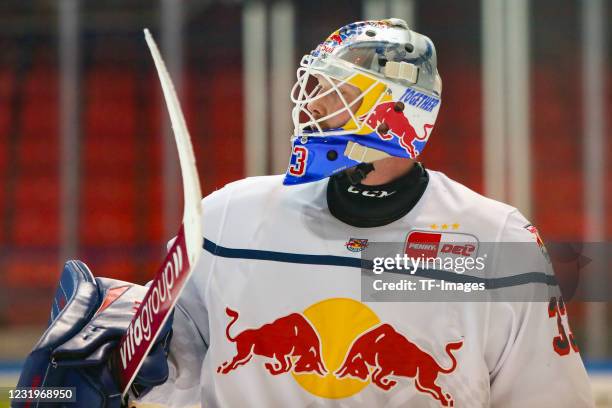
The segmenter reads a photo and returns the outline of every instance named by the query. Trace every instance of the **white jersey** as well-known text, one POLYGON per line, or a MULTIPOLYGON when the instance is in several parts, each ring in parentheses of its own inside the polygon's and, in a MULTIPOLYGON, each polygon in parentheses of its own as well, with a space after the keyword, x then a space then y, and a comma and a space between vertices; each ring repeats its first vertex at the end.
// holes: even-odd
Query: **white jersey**
MULTIPOLYGON (((533 271, 543 272, 529 285, 554 285, 549 265, 529 223, 515 208, 481 196, 436 171, 428 171, 430 181, 420 201, 407 215, 387 225, 373 228, 355 228, 334 218, 328 209, 326 194, 327 180, 298 186, 282 186, 282 176, 256 177, 234 182, 203 199, 203 229, 205 233, 204 251, 177 306, 170 357, 170 379, 142 399, 168 406, 237 407, 539 407, 593 407, 588 378, 570 332, 564 306, 553 302, 390 302, 362 301, 361 250, 372 242, 401 242, 408 248, 418 236, 442 237, 442 241, 458 241, 470 236, 470 242, 531 242, 538 256, 515 261, 511 267, 499 266, 489 278, 508 283, 517 277, 534 277, 533 271)), ((528 283, 513 283, 519 288, 528 283)))

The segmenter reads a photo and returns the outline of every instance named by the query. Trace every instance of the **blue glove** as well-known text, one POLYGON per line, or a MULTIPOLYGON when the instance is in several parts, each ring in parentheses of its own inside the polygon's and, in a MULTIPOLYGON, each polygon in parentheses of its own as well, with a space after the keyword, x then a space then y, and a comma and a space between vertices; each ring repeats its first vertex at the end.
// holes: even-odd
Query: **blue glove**
MULTIPOLYGON (((95 407, 120 407, 122 403, 118 382, 110 362, 112 353, 117 347, 146 291, 146 287, 108 278, 94 278, 87 266, 79 261, 68 261, 65 265, 53 302, 49 326, 26 360, 17 387, 76 387, 76 402, 51 404, 45 402, 44 406, 95 407)), ((152 388, 165 382, 168 376, 167 358, 172 334, 172 316, 170 316, 156 342, 144 362, 131 388, 135 396, 142 396, 152 388)), ((12 407, 25 407, 29 403, 13 403, 12 407)), ((29 407, 37 407, 40 403, 33 401, 29 407)))

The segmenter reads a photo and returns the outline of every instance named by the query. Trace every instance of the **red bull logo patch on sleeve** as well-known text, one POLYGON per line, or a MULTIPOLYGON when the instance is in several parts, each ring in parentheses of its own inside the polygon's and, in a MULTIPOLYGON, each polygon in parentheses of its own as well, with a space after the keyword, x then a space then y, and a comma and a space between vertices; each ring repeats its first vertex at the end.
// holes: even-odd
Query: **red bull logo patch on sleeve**
POLYGON ((355 300, 346 298, 331 298, 311 305, 301 313, 292 313, 253 329, 246 329, 232 336, 232 327, 237 322, 239 313, 229 308, 225 309, 230 319, 226 329, 226 338, 237 347, 234 356, 220 365, 217 370, 218 374, 227 375, 252 361, 263 362, 263 371, 275 376, 290 373, 298 384, 306 391, 321 398, 336 399, 348 398, 373 385, 380 393, 414 385, 417 392, 430 397, 444 407, 454 407, 454 399, 448 390, 444 390, 436 382, 440 375, 448 375, 454 372, 459 364, 456 355, 463 345, 463 340, 445 342, 439 353, 449 362, 441 364, 438 359, 410 340, 406 334, 399 331, 390 323, 382 322, 368 306, 355 300))
POLYGON ((364 239, 350 238, 348 242, 347 241, 345 245, 348 250, 352 252, 360 252, 367 248, 368 244, 368 239, 364 239))

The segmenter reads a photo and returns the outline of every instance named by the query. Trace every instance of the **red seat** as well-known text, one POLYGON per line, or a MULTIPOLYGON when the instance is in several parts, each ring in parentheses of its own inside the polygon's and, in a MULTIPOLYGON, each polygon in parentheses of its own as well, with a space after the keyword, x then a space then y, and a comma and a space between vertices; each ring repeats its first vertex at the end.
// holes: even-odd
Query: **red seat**
POLYGON ((119 167, 124 170, 127 167, 133 168, 139 158, 136 153, 135 148, 134 138, 124 138, 122 139, 90 136, 85 141, 83 148, 83 161, 86 167, 119 167))
POLYGON ((480 81, 475 66, 456 64, 453 69, 443 74, 444 84, 443 101, 441 105, 437 121, 432 133, 431 140, 426 146, 421 158, 427 167, 442 171, 465 184, 469 187, 481 192, 482 184, 482 179, 480 175, 482 168, 481 87, 480 81), (460 106, 460 109, 452 109, 453 106, 460 106))
POLYGON ((59 241, 59 213, 57 205, 51 205, 47 207, 19 208, 15 211, 13 238, 16 245, 30 245, 55 246, 59 241))
POLYGON ((580 100, 580 83, 569 83, 562 79, 571 74, 561 65, 545 64, 537 64, 533 74, 532 100, 537 101, 532 116, 532 157, 537 159, 532 162, 533 170, 533 182, 534 222, 542 232, 545 239, 580 239, 582 235, 583 212, 582 175, 582 142, 580 121, 576 119, 576 101, 580 100))
POLYGON ((57 88, 58 75, 56 71, 47 67, 37 67, 32 70, 26 79, 24 93, 24 100, 21 121, 21 135, 37 138, 55 138, 59 131, 59 121, 58 100, 59 96, 57 88))
POLYGON ((16 119, 13 117, 11 103, 14 85, 14 74, 11 70, 0 68, 0 152, 3 152, 0 156, 0 169, 4 167, 4 159, 5 145, 9 135, 8 134, 12 121, 16 119))
POLYGON ((37 97, 32 95, 31 99, 26 99, 21 114, 21 135, 25 137, 40 138, 52 138, 57 140, 57 136, 59 132, 59 112, 57 108, 57 99, 39 100, 33 100, 37 97))
POLYGON ((18 141, 17 146, 18 164, 21 170, 23 167, 30 168, 43 168, 44 172, 50 169, 58 168, 60 159, 60 151, 59 140, 55 137, 48 137, 44 134, 37 137, 21 137, 18 141))
MULTIPOLYGON (((49 318, 49 312, 53 294, 51 294, 47 297, 36 297, 28 301, 21 301, 17 303, 13 303, 11 310, 19 310, 19 314, 11 313, 10 309, 4 313, 2 318, 8 327, 27 326, 35 326, 44 327, 49 318)), ((41 293, 46 294, 46 292, 41 293)))
POLYGON ((88 263, 89 267, 94 271, 97 276, 102 276, 115 279, 119 279, 134 282, 135 278, 135 265, 133 257, 128 254, 122 253, 110 253, 104 256, 100 256, 88 263))
POLYGON ((148 215, 145 224, 145 233, 144 235, 149 243, 159 243, 171 238, 165 236, 163 214, 163 186, 161 177, 152 178, 147 181, 148 185, 146 189, 147 193, 148 215))
POLYGON ((60 204, 60 186, 58 177, 48 176, 26 177, 20 177, 18 182, 15 186, 15 204, 18 212, 21 209, 35 209, 58 208, 60 204))
POLYGON ((234 85, 241 82, 241 71, 234 69, 219 69, 213 74, 214 81, 208 84, 210 88, 207 93, 214 103, 211 104, 207 123, 211 126, 205 137, 213 138, 212 156, 210 152, 205 152, 203 158, 212 159, 211 165, 217 169, 214 179, 216 187, 220 187, 232 181, 239 179, 244 176, 243 141, 243 115, 241 89, 234 85))
POLYGON ((83 245, 90 245, 121 244, 128 245, 134 243, 136 237, 133 214, 111 208, 95 208, 97 209, 85 210, 81 218, 80 232, 81 241, 83 245))
POLYGON ((126 207, 133 206, 136 194, 133 176, 129 173, 123 178, 118 178, 105 176, 99 177, 90 177, 83 179, 82 192, 83 205, 87 208, 104 207, 126 207))
POLYGON ((32 177, 24 175, 18 178, 15 184, 14 201, 14 212, 12 222, 13 228, 12 232, 13 244, 20 245, 34 245, 53 246, 57 245, 59 238, 60 221, 59 182, 56 174, 50 174, 32 177))
POLYGON ((13 255, 8 256, 3 265, 4 277, 3 284, 9 287, 16 288, 20 287, 27 288, 38 288, 53 289, 57 284, 61 271, 58 265, 57 256, 51 253, 47 250, 37 250, 33 248, 21 248, 17 247, 14 251, 13 255))
MULTIPOLYGON (((12 70, 5 68, 0 68, 0 185, 5 186, 7 182, 6 180, 8 165, 8 155, 7 146, 9 138, 9 131, 13 118, 10 105, 13 91, 14 79, 14 74, 12 70)), ((5 215, 5 207, 8 197, 5 196, 5 187, 0 190, 0 219, 4 219, 5 215)), ((4 230, 0 228, 0 245, 5 244, 4 230)))
POLYGON ((136 132, 135 77, 130 71, 121 70, 117 68, 97 68, 86 74, 86 86, 85 91, 86 109, 84 117, 85 123, 84 128, 88 135, 107 137, 133 138, 136 132))
POLYGON ((25 82, 24 93, 28 96, 26 97, 42 101, 57 101, 58 93, 58 85, 59 79, 57 70, 51 65, 45 65, 36 66, 29 72, 25 82))

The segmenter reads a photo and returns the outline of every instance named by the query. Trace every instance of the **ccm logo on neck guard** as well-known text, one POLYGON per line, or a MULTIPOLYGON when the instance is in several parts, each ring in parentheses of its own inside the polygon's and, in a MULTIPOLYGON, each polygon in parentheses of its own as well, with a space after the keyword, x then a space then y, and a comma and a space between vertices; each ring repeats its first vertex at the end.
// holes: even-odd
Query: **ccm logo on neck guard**
POLYGON ((347 191, 354 194, 358 194, 367 197, 378 198, 382 198, 387 197, 392 195, 397 192, 395 191, 390 191, 392 192, 381 190, 361 190, 357 189, 353 186, 349 186, 348 190, 347 191))

